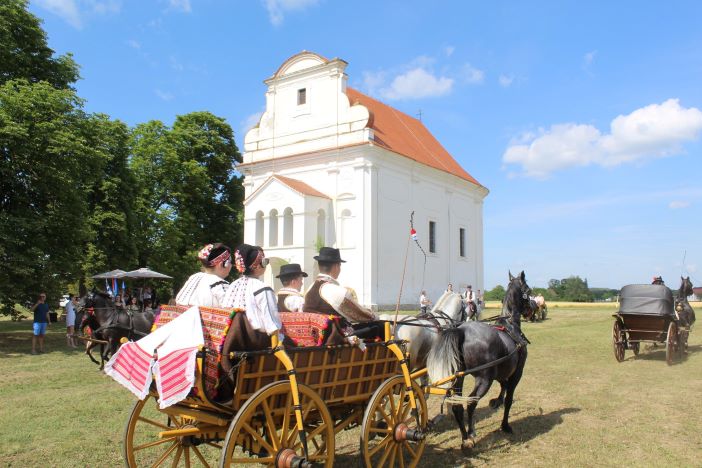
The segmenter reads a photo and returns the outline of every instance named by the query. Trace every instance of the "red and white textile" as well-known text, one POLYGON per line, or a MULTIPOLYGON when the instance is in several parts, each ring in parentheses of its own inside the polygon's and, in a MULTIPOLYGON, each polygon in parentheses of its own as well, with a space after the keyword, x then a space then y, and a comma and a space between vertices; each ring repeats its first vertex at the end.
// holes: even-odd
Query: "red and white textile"
POLYGON ((124 344, 105 366, 105 373, 127 388, 141 400, 148 394, 153 375, 155 375, 160 409, 170 406, 185 398, 194 384, 195 378, 196 355, 199 347, 204 344, 203 332, 198 307, 194 306, 189 309, 178 317, 140 340, 124 344))

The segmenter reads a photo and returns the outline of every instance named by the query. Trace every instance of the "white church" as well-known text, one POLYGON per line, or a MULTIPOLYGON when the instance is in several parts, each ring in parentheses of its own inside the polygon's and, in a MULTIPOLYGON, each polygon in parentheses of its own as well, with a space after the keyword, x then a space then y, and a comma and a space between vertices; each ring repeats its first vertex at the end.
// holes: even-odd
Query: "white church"
POLYGON ((329 60, 315 53, 305 51, 288 58, 267 81, 266 108, 257 126, 246 133, 242 163, 236 168, 244 175, 245 198, 245 242, 262 246, 273 265, 267 271, 265 281, 279 289, 282 285, 274 278, 283 263, 299 263, 309 275, 304 286, 309 287, 318 271, 313 257, 323 245, 339 248, 344 261, 339 283, 355 290, 360 303, 375 309, 393 309, 397 302, 405 268, 401 300, 404 307, 416 309, 422 288, 434 302, 452 282, 455 291, 471 283, 474 290, 483 289, 483 201, 489 191, 457 163, 420 121, 347 86, 346 62, 337 58, 329 60), (410 216, 413 211, 418 243, 427 255, 410 239, 410 216))

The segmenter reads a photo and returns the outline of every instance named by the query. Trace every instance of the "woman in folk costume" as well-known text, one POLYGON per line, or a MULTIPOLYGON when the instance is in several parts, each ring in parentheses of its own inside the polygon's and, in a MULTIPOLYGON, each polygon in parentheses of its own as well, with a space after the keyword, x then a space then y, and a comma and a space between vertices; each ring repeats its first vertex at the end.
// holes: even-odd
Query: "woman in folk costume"
POLYGON ((226 279, 232 269, 231 249, 223 243, 207 244, 198 254, 198 258, 203 266, 203 271, 191 275, 176 296, 176 304, 188 306, 222 307, 226 289, 229 284, 226 279))
MULTIPOLYGON (((282 325, 278 310, 276 298, 272 289, 258 278, 264 274, 268 261, 261 247, 243 244, 234 251, 234 263, 237 270, 243 275, 229 286, 223 300, 223 306, 244 310, 248 322, 253 329, 264 333, 269 336, 282 329, 282 325)), ((284 338, 280 332, 281 343, 284 338)))

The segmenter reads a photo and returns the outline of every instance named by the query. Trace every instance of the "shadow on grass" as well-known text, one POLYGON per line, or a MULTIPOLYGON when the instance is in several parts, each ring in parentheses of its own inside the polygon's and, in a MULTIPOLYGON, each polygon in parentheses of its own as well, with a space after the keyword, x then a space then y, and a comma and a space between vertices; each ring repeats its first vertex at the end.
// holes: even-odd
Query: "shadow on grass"
MULTIPOLYGON (((427 443, 422 460, 433 463, 469 463, 470 459, 487 463, 494 460, 495 450, 504 450, 512 446, 526 443, 550 431, 556 426, 562 424, 564 415, 581 412, 581 408, 569 407, 545 414, 531 415, 521 418, 511 419, 510 423, 514 432, 513 434, 507 434, 501 431, 498 427, 491 432, 482 435, 478 433, 477 445, 472 450, 463 452, 460 448, 460 435, 450 439, 452 446, 438 446, 427 443)), ((434 431, 439 433, 457 428, 454 416, 450 414, 438 422, 434 431)), ((488 407, 476 408, 475 416, 477 421, 490 416, 496 411, 502 412, 502 408, 494 410, 488 407)))
MULTIPOLYGON (((27 330, 16 330, 0 333, 0 359, 15 358, 22 357, 30 354, 32 345, 32 323, 28 322, 29 326, 27 330)), ((45 336, 45 355, 49 355, 55 353, 61 353, 65 355, 72 355, 84 353, 84 345, 80 341, 77 348, 69 348, 66 343, 66 329, 57 324, 53 324, 45 336)))
MULTIPOLYGON (((643 347, 638 356, 632 354, 626 357, 625 361, 641 360, 646 361, 660 361, 664 363, 666 362, 666 348, 665 343, 659 343, 656 345, 650 344, 643 347)), ((702 351, 702 345, 688 345, 687 352, 682 354, 682 359, 678 359, 676 355, 673 361, 673 365, 675 365, 686 361, 689 356, 702 351)))

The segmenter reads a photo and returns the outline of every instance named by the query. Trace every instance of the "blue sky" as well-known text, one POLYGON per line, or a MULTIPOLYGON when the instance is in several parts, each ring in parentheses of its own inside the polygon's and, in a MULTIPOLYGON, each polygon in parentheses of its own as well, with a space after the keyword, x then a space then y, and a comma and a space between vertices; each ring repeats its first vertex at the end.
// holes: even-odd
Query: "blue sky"
POLYGON ((511 1, 489 2, 466 1, 198 0, 32 0, 29 9, 43 20, 51 47, 60 53, 71 51, 82 68, 78 91, 90 112, 102 112, 131 125, 157 118, 171 125, 176 115, 204 109, 226 118, 235 130, 237 142, 243 148, 243 134, 264 108, 264 81, 286 58, 304 49, 348 61, 349 84, 415 117, 421 109, 422 121, 464 168, 491 190, 484 207, 485 287, 506 283, 507 271, 525 270, 531 286, 545 286, 550 278, 586 277, 591 287, 614 287, 648 281, 660 273, 675 288, 680 274, 691 275, 695 286, 702 286, 702 143, 702 2, 602 1, 511 1))

